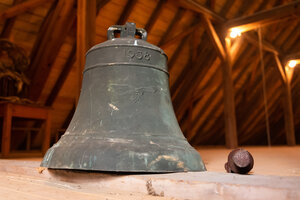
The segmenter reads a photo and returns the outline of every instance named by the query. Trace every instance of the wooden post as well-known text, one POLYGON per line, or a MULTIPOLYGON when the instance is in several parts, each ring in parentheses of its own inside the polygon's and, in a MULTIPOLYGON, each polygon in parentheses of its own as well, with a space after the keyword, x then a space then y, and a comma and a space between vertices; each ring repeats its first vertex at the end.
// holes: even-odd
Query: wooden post
POLYGON ((284 103, 283 107, 284 111, 285 127, 286 131, 286 140, 288 145, 296 145, 295 133, 294 126, 293 112, 292 103, 291 84, 292 77, 294 70, 294 69, 286 67, 285 66, 286 78, 286 82, 284 86, 284 103))
POLYGON ((10 151, 11 135, 12 117, 12 105, 9 103, 4 106, 3 124, 2 131, 2 157, 6 157, 9 153, 10 151))
POLYGON ((224 105, 225 127, 225 142, 227 147, 230 148, 235 148, 238 146, 237 131, 236 121, 234 91, 232 77, 232 66, 231 62, 230 53, 231 43, 230 38, 225 38, 226 48, 225 47, 226 60, 225 58, 224 64, 222 68, 223 77, 224 91, 224 105))
POLYGON ((42 148, 42 153, 45 154, 50 146, 51 130, 51 111, 48 111, 46 121, 45 119, 44 132, 44 138, 42 148))
POLYGON ((288 145, 296 145, 295 133, 294 126, 293 111, 292 104, 291 83, 292 78, 294 69, 286 67, 283 67, 280 60, 278 56, 274 54, 275 60, 277 64, 277 67, 280 73, 283 86, 283 107, 285 124, 286 136, 286 140, 288 145))
POLYGON ((210 20, 208 17, 204 16, 203 15, 202 20, 206 29, 215 48, 220 58, 223 62, 222 67, 223 78, 224 92, 224 106, 225 128, 225 143, 228 148, 235 148, 238 146, 237 131, 236 121, 235 108, 234 91, 232 77, 232 63, 233 59, 231 57, 231 42, 230 38, 225 38, 225 48, 223 45, 210 20))
POLYGON ((85 64, 85 55, 89 48, 93 46, 95 42, 95 38, 96 26, 95 22, 96 20, 96 0, 78 0, 77 7, 77 46, 76 51, 78 75, 78 83, 77 102, 79 97, 80 93, 83 72, 85 64))

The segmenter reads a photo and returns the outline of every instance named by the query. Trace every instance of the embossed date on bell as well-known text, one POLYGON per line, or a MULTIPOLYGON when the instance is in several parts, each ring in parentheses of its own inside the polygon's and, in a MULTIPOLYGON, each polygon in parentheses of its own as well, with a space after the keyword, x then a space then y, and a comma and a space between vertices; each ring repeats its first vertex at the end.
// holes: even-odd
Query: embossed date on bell
POLYGON ((151 57, 151 54, 146 51, 137 50, 131 49, 127 49, 129 50, 125 50, 126 56, 132 60, 132 59, 141 60, 150 61, 151 57))

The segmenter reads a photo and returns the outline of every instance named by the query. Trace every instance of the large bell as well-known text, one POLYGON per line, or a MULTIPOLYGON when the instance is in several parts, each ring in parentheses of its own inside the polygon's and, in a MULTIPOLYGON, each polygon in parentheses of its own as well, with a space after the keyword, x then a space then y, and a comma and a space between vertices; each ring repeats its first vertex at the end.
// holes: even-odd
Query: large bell
POLYGON ((166 63, 167 57, 161 49, 146 42, 147 34, 144 29, 136 29, 134 22, 121 26, 113 26, 108 29, 108 40, 91 48, 86 55, 86 63, 83 75, 83 82, 79 101, 73 118, 66 132, 56 144, 48 150, 40 166, 57 169, 69 169, 126 172, 168 172, 191 171, 204 171, 205 167, 197 151, 191 147, 182 134, 174 113, 170 96, 168 80, 168 73, 166 63), (115 38, 115 32, 120 32, 120 38, 115 38), (135 35, 139 35, 141 39, 136 38, 135 35))

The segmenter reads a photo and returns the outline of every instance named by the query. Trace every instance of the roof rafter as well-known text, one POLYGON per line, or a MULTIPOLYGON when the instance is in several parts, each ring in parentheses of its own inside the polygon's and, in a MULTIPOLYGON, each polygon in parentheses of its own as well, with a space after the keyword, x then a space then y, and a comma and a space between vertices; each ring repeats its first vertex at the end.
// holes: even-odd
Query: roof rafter
POLYGON ((116 24, 118 25, 122 25, 125 24, 130 14, 134 7, 137 2, 137 0, 128 0, 127 3, 124 8, 116 24))
POLYGON ((171 33, 176 24, 181 18, 184 13, 184 10, 181 8, 179 8, 174 17, 170 23, 167 29, 162 37, 159 42, 157 46, 162 46, 162 43, 163 45, 171 33))
POLYGON ((62 45, 69 31, 72 26, 76 16, 75 0, 63 0, 58 2, 53 14, 49 14, 49 18, 44 19, 47 21, 47 25, 43 26, 43 30, 40 31, 41 36, 38 36, 38 38, 42 38, 41 41, 37 40, 36 47, 33 51, 35 52, 33 55, 30 66, 30 76, 32 81, 30 86, 29 93, 29 97, 34 100, 38 100, 46 82, 52 66, 59 51, 58 51, 62 45))
POLYGON ((161 46, 160 44, 160 48, 164 49, 175 43, 177 41, 181 40, 187 36, 188 35, 192 33, 201 23, 200 21, 199 23, 197 23, 188 28, 188 29, 183 31, 172 38, 168 40, 164 43, 161 46))
POLYGON ((144 29, 149 33, 153 27, 153 26, 158 18, 162 10, 163 6, 166 2, 166 0, 159 0, 159 1, 156 6, 150 17, 145 26, 144 29))
POLYGON ((179 0, 178 3, 180 6, 190 10, 192 10, 198 13, 204 14, 205 15, 209 18, 215 21, 222 22, 224 22, 224 19, 216 13, 208 8, 198 3, 194 0, 179 0))
POLYGON ((269 25, 273 23, 276 23, 287 19, 293 17, 299 16, 300 10, 300 1, 296 0, 288 4, 280 6, 264 11, 258 12, 252 15, 244 17, 237 18, 227 21, 225 25, 228 29, 233 28, 238 28, 244 31, 247 31, 255 29, 262 26, 269 25))
POLYGON ((8 19, 14 17, 23 13, 27 11, 35 8, 48 2, 52 2, 54 0, 29 0, 22 3, 18 4, 17 4, 7 9, 2 12, 0 12, 0 20, 8 19))

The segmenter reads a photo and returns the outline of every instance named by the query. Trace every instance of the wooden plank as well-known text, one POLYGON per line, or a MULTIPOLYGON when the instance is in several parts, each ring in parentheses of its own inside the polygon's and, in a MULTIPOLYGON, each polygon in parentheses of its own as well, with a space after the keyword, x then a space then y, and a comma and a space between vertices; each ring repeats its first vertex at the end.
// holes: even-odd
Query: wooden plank
POLYGON ((0 20, 8 19, 14 17, 23 13, 29 10, 31 10, 35 8, 48 2, 54 1, 52 0, 27 0, 22 3, 15 5, 1 12, 0 13, 0 20))
POLYGON ((97 5, 96 6, 96 15, 97 17, 100 11, 110 0, 100 0, 96 1, 97 5))
MULTIPOLYGON (((30 53, 30 58, 31 62, 36 59, 37 55, 40 51, 40 46, 43 40, 46 35, 49 25, 50 27, 50 23, 53 17, 54 18, 56 17, 52 15, 56 15, 55 11, 58 3, 57 1, 54 1, 48 11, 41 25, 39 30, 39 34, 37 36, 36 40, 30 53)), ((34 71, 34 69, 29 68, 29 73, 27 74, 32 75, 34 71)))
POLYGON ((137 0, 128 0, 127 3, 124 8, 123 11, 120 16, 116 24, 118 25, 122 25, 126 23, 130 14, 132 11, 134 7, 137 2, 137 0))
MULTIPOLYGON (((215 59, 214 55, 213 57, 214 52, 205 48, 204 48, 198 53, 203 56, 208 58, 210 59, 202 59, 199 56, 195 63, 192 63, 187 74, 186 75, 182 86, 173 101, 175 110, 178 114, 178 118, 180 121, 182 117, 188 107, 188 102, 193 99, 192 93, 195 88, 203 78, 201 77, 204 76, 215 59), (211 57, 207 56, 210 55, 211 57)), ((205 44, 208 41, 204 41, 205 44)))
POLYGON ((149 19, 147 22, 147 23, 144 28, 149 34, 150 32, 153 27, 153 26, 158 18, 163 8, 163 6, 166 2, 166 0, 159 0, 159 1, 156 6, 149 19))
POLYGON ((290 3, 283 5, 264 11, 258 12, 250 16, 242 17, 234 19, 227 21, 225 25, 228 29, 233 28, 238 28, 242 30, 243 31, 247 31, 251 30, 274 23, 278 23, 279 22, 295 16, 299 15, 300 9, 300 1, 298 0, 297 0, 290 3))
MULTIPOLYGON (((256 133, 255 128, 257 128, 257 125, 259 122, 264 123, 264 127, 266 128, 265 109, 265 105, 263 102, 263 97, 261 92, 263 82, 261 81, 259 76, 258 75, 256 82, 255 80, 256 85, 252 87, 254 88, 252 94, 251 94, 247 97, 248 101, 249 102, 242 102, 239 104, 243 104, 248 108, 244 110, 244 114, 239 115, 242 116, 240 120, 244 123, 239 127, 240 139, 241 144, 245 144, 243 143, 248 140, 246 139, 252 137, 256 133)), ((268 87, 268 92, 267 97, 270 102, 270 104, 268 104, 268 109, 272 107, 275 103, 277 99, 277 96, 280 95, 280 92, 277 92, 280 85, 280 82, 274 78, 274 74, 272 74, 272 70, 265 68, 270 71, 266 71, 266 82, 273 86, 269 88, 268 87)), ((267 135, 264 136, 266 142, 267 140, 267 135)), ((272 59, 268 59, 269 61, 272 59)), ((266 130, 264 133, 266 134, 266 130)))
POLYGON ((178 56, 182 50, 184 45, 186 45, 187 40, 188 36, 187 36, 183 38, 178 45, 175 50, 172 56, 168 61, 168 71, 170 72, 172 69, 178 57, 178 56))
MULTIPOLYGON (((209 98, 205 105, 203 106, 202 107, 195 119, 194 122, 193 127, 197 130, 194 132, 198 132, 201 133, 202 131, 209 122, 221 107, 223 103, 221 97, 220 99, 211 110, 207 117, 206 117, 204 121, 200 120, 201 115, 208 109, 211 103, 217 96, 220 91, 221 93, 222 85, 221 83, 218 87, 209 98)), ((244 59, 248 54, 247 48, 245 48, 241 55, 239 57, 233 68, 235 68, 238 66, 242 66, 246 65, 245 61, 248 61, 248 59, 244 59)), ((234 85, 241 80, 243 76, 246 72, 248 67, 239 67, 242 68, 234 80, 234 85)), ((200 137, 194 137, 190 139, 192 143, 197 145, 201 141, 206 138, 200 137)), ((215 124, 219 124, 224 123, 224 116, 220 115, 217 123, 215 124)), ((210 138, 212 134, 216 133, 217 133, 219 136, 221 131, 218 132, 210 132, 211 134, 207 134, 210 138)), ((239 93, 242 88, 244 88, 244 84, 237 93, 239 93)), ((223 127, 219 125, 218 127, 223 127)))
POLYGON ((9 38, 10 33, 13 27, 16 20, 15 18, 13 18, 5 20, 5 23, 4 24, 1 32, 0 35, 1 38, 9 38))
POLYGON ((203 14, 209 18, 215 21, 220 22, 224 22, 224 19, 218 15, 218 14, 204 6, 200 4, 194 0, 179 0, 178 3, 181 7, 192 10, 199 13, 203 14))
POLYGON ((76 44, 74 44, 72 48, 71 52, 64 66, 62 71, 55 84, 45 103, 46 106, 52 106, 56 99, 59 93, 73 66, 75 62, 76 54, 76 44))
POLYGON ((11 138, 11 134, 12 118, 12 105, 10 104, 6 104, 4 107, 3 119, 2 132, 2 145, 1 143, 2 156, 4 157, 8 155, 10 151, 11 138))
POLYGON ((157 46, 162 46, 162 44, 164 44, 167 40, 167 39, 171 34, 171 33, 175 26, 181 18, 184 12, 185 11, 181 8, 179 8, 176 13, 174 17, 171 22, 170 22, 168 27, 164 34, 161 38, 157 46))
POLYGON ((225 136, 226 146, 229 148, 236 148, 238 144, 237 136, 236 119, 235 113, 234 92, 232 78, 232 68, 230 52, 231 46, 229 38, 226 38, 227 49, 223 47, 220 39, 215 30, 211 22, 207 17, 203 16, 203 21, 211 40, 213 43, 215 48, 218 53, 219 57, 223 60, 222 70, 223 74, 224 94, 224 104, 225 126, 225 136), (226 49, 226 53, 225 50, 226 49))
POLYGON ((197 200, 200 196, 206 199, 220 199, 220 190, 222 199, 243 199, 247 200, 254 199, 298 199, 300 196, 299 187, 300 185, 299 170, 294 170, 298 165, 299 161, 296 159, 300 149, 295 147, 291 149, 285 148, 252 148, 248 150, 258 157, 257 162, 257 172, 255 167, 254 174, 250 176, 228 173, 224 173, 223 165, 229 150, 219 149, 200 149, 199 151, 207 156, 204 160, 209 160, 208 165, 210 171, 204 172, 194 172, 159 174, 141 174, 135 175, 83 172, 68 170, 54 170, 39 168, 40 161, 8 160, 0 160, 0 192, 4 198, 8 200, 27 199, 72 199, 76 200, 85 199, 89 200, 104 199, 125 200, 129 199, 146 200, 153 200, 158 199, 162 200, 181 199, 197 200), (294 176, 284 170, 286 166, 290 169, 295 172, 294 176), (270 164, 276 162, 276 168, 266 169, 270 164), (279 165, 284 158, 288 164, 285 166, 279 165), (276 157, 280 159, 268 159, 276 157), (277 171, 281 176, 276 175, 277 171))
POLYGON ((15 117, 19 117, 33 119, 47 119, 48 115, 49 111, 50 113, 50 108, 46 107, 39 107, 27 106, 16 104, 14 104, 13 107, 12 111, 12 115, 15 117))
POLYGON ((187 36, 187 35, 191 34, 194 30, 200 26, 201 22, 199 23, 197 23, 188 28, 188 29, 183 31, 170 39, 169 39, 159 47, 163 49, 169 48, 168 47, 176 42, 181 40, 187 36))
POLYGON ((54 62, 59 50, 63 43, 72 26, 76 16, 76 11, 74 7, 75 3, 75 0, 63 0, 58 2, 58 3, 53 14, 49 16, 50 18, 48 21, 47 26, 45 26, 45 30, 40 30, 43 35, 42 40, 36 42, 39 42, 36 49, 30 64, 31 79, 32 81, 29 90, 29 97, 33 100, 38 100, 46 82, 49 74, 51 70, 51 67, 54 62))
MULTIPOLYGON (((2 30, 0 34, 0 38, 9 38, 10 33, 13 27, 16 20, 16 19, 17 18, 13 17, 11 18, 10 18, 6 20, 5 20, 2 30)), ((13 6, 17 5, 17 4, 21 3, 21 0, 14 0, 13 2, 13 6)))
MULTIPOLYGON (((256 112, 254 116, 249 116, 249 118, 251 118, 248 122, 249 125, 245 127, 245 128, 242 132, 240 143, 243 145, 252 137, 253 137, 254 133, 257 133, 257 130, 255 129, 259 128, 259 123, 263 124, 263 128, 261 128, 265 130, 263 131, 264 135, 263 138, 266 142, 261 144, 265 144, 267 143, 266 128, 265 119, 264 121, 265 116, 264 111, 264 104, 260 104, 258 105, 256 104, 257 100, 256 98, 255 105, 255 110, 256 112)), ((281 94, 275 91, 278 91, 279 84, 277 84, 270 90, 270 94, 267 95, 270 97, 267 97, 271 100, 269 106, 268 105, 268 110, 271 110, 272 107, 274 107, 275 103, 278 102, 280 95, 281 94)))
POLYGON ((85 55, 89 48, 93 46, 95 42, 96 32, 95 19, 96 21, 96 0, 92 0, 88 1, 84 0, 77 0, 77 25, 76 54, 77 64, 78 74, 77 93, 76 97, 78 101, 78 99, 80 94, 80 90, 82 81, 83 70, 85 65, 85 55))

